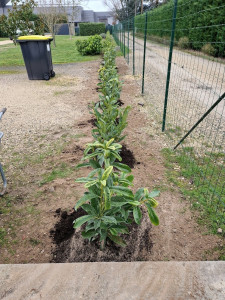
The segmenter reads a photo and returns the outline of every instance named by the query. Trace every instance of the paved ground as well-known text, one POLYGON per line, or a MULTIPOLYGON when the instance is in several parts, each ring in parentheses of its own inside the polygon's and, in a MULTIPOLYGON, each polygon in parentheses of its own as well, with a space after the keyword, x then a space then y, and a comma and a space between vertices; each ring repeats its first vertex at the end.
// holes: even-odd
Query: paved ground
POLYGON ((60 300, 73 300, 77 299, 94 300, 105 300, 109 299, 122 300, 194 300, 224 300, 225 290, 225 262, 146 262, 116 263, 112 262, 110 263, 84 263, 62 264, 16 265, 0 265, 0 299, 9 300, 25 299, 60 300))

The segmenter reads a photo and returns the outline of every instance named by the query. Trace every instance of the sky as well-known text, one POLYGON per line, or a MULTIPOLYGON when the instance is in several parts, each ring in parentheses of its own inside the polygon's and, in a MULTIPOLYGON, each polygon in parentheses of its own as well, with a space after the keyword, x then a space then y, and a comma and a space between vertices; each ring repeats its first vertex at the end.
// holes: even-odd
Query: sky
POLYGON ((108 11, 109 9, 108 7, 104 5, 103 0, 84 0, 82 4, 81 2, 81 6, 86 10, 103 11, 108 11))

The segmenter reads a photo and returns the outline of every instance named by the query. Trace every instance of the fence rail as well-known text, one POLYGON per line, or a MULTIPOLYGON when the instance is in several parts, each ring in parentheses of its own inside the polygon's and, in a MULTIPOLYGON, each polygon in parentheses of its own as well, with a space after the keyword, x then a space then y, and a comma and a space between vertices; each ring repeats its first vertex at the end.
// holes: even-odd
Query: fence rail
POLYGON ((141 15, 133 16, 114 26, 113 35, 133 73, 140 87, 140 91, 154 110, 156 119, 162 124, 162 129, 170 138, 170 148, 176 148, 176 154, 180 157, 184 175, 190 178, 191 182, 198 190, 197 196, 204 205, 210 207, 209 213, 213 210, 217 217, 213 222, 216 227, 225 225, 225 170, 224 166, 225 150, 225 101, 224 97, 225 89, 225 24, 224 20, 225 10, 225 2, 218 0, 213 6, 212 1, 204 0, 194 1, 174 0, 141 15))

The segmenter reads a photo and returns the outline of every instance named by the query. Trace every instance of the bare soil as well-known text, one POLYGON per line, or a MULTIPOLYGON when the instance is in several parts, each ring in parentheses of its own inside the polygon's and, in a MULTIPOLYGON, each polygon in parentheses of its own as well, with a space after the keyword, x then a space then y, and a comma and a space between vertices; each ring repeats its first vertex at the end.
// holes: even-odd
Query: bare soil
POLYGON ((144 100, 138 93, 139 89, 123 58, 118 58, 117 63, 120 76, 124 83, 121 98, 123 104, 132 106, 126 131, 127 136, 123 144, 123 161, 131 166, 135 178, 134 183, 134 189, 144 186, 150 189, 157 188, 161 190, 157 212, 160 219, 160 225, 156 227, 151 226, 145 213, 141 227, 132 227, 130 237, 125 237, 128 245, 123 249, 116 246, 111 248, 109 244, 105 253, 100 250, 97 245, 88 243, 81 238, 79 231, 74 232, 72 228, 72 222, 76 216, 73 207, 84 191, 83 185, 75 182, 75 178, 86 175, 88 170, 82 169, 76 171, 75 167, 82 157, 85 144, 92 141, 91 130, 95 124, 88 111, 88 104, 93 101, 98 102, 98 94, 96 90, 98 79, 97 71, 101 61, 60 66, 56 68, 56 76, 47 86, 45 82, 32 83, 28 81, 23 70, 19 74, 6 77, 0 77, 4 82, 4 106, 9 107, 4 119, 7 124, 4 131, 8 139, 4 141, 3 155, 9 181, 8 193, 4 198, 4 204, 1 209, 0 224, 6 233, 0 248, 0 263, 34 263, 87 261, 178 260, 217 260, 221 253, 212 250, 224 245, 224 241, 217 236, 207 234, 207 229, 195 223, 196 217, 190 209, 190 205, 175 187, 168 183, 165 174, 164 160, 159 151, 166 146, 163 137, 154 128, 155 120, 146 112, 144 100), (23 89, 19 93, 15 92, 15 84, 18 89, 23 89), (41 110, 42 116, 41 121, 37 117, 41 110), (17 112, 23 113, 23 119, 17 112), (15 134, 19 131, 20 137, 15 134), (22 93, 26 89, 26 94, 22 93))

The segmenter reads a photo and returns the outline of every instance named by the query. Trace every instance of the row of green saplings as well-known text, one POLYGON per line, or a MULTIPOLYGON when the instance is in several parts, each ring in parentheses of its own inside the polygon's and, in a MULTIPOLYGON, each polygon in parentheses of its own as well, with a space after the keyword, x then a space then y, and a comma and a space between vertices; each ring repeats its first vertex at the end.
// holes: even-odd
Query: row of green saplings
POLYGON ((134 178, 128 165, 121 163, 121 158, 120 153, 122 145, 118 143, 126 137, 121 134, 123 130, 127 125, 127 117, 130 107, 120 108, 118 101, 122 86, 121 82, 118 77, 117 70, 115 63, 116 53, 114 43, 109 34, 103 42, 104 59, 102 65, 99 70, 99 76, 100 82, 98 85, 100 92, 100 101, 91 105, 91 113, 96 117, 96 128, 91 131, 95 141, 92 143, 87 144, 82 160, 86 162, 78 164, 78 168, 83 167, 89 167, 93 169, 87 177, 79 178, 75 181, 84 183, 87 190, 74 207, 76 211, 80 206, 87 214, 74 220, 74 228, 78 228, 84 224, 86 225, 81 235, 86 239, 99 241, 99 245, 102 250, 105 248, 107 238, 121 246, 126 245, 120 234, 129 234, 128 225, 134 221, 138 224, 141 224, 142 214, 142 208, 143 204, 147 209, 151 223, 155 225, 159 225, 159 220, 154 210, 158 204, 154 197, 159 196, 159 191, 155 191, 149 192, 147 188, 139 188, 134 194, 130 188, 134 178))

